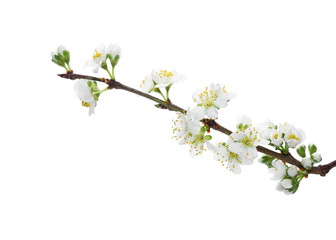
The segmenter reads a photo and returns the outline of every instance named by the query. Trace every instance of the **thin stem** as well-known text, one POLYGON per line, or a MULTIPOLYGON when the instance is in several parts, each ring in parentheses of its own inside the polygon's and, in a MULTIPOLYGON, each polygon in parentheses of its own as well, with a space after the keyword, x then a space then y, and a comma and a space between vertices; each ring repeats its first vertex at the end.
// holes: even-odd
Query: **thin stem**
POLYGON ((111 79, 114 80, 115 80, 114 68, 116 67, 112 66, 112 75, 110 74, 111 79))
MULTIPOLYGON (((161 107, 169 110, 184 113, 187 111, 178 106, 171 103, 152 96, 148 94, 125 85, 112 79, 108 79, 100 78, 84 75, 74 74, 71 70, 64 74, 59 74, 60 77, 72 80, 79 79, 92 80, 102 82, 108 84, 108 89, 121 89, 143 97, 158 103, 161 107)), ((294 165, 301 169, 304 169, 300 161, 294 158, 290 153, 284 154, 270 150, 270 149, 261 146, 257 146, 257 151, 273 157, 283 161, 284 162, 294 165)), ((325 176, 331 169, 336 167, 336 160, 327 164, 318 166, 306 171, 311 174, 317 174, 321 176, 325 176)), ((203 119, 202 122, 207 126, 215 130, 225 134, 230 135, 232 131, 224 127, 219 124, 214 120, 208 119, 203 119)))

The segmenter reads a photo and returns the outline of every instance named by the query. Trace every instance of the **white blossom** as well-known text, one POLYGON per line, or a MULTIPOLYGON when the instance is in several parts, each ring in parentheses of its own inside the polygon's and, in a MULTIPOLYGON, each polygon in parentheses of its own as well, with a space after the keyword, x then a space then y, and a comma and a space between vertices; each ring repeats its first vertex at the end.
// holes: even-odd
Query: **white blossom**
POLYGON ((274 176, 270 179, 274 180, 278 180, 283 179, 286 175, 287 167, 282 161, 278 160, 273 160, 272 163, 273 168, 269 168, 269 172, 273 174, 274 176))
POLYGON ((293 187, 292 183, 292 179, 284 179, 281 181, 281 185, 286 189, 289 189, 293 187))
POLYGON ((159 88, 166 87, 175 83, 180 82, 186 79, 187 78, 183 75, 178 74, 175 70, 165 70, 153 69, 152 72, 151 77, 152 79, 155 83, 155 87, 159 88))
POLYGON ((69 51, 62 45, 58 45, 60 46, 58 47, 56 52, 52 51, 51 53, 52 59, 56 60, 55 57, 55 55, 59 55, 59 54, 63 56, 63 52, 65 51, 69 51))
POLYGON ((172 122, 174 123, 173 130, 174 138, 179 141, 180 141, 180 144, 186 144, 190 139, 192 135, 197 135, 200 131, 201 126, 199 122, 199 121, 194 120, 191 118, 189 109, 188 109, 187 113, 184 114, 179 112, 177 114, 177 119, 172 122))
POLYGON ((148 76, 141 82, 140 87, 142 90, 143 91, 147 93, 150 93, 154 87, 154 83, 151 77, 148 76))
POLYGON ((286 189, 284 188, 281 181, 279 182, 278 183, 276 187, 276 191, 277 190, 281 192, 283 192, 287 195, 289 195, 293 193, 291 192, 290 192, 286 189))
POLYGON ((110 44, 106 50, 106 54, 110 54, 113 59, 118 56, 120 57, 121 53, 121 49, 120 49, 119 45, 115 44, 110 44))
POLYGON ((241 173, 241 169, 240 165, 246 165, 251 164, 253 163, 253 159, 249 159, 244 156, 239 155, 236 153, 232 152, 229 150, 227 145, 223 145, 223 143, 218 143, 216 147, 215 148, 214 155, 214 159, 220 162, 224 165, 226 165, 229 170, 236 174, 237 174, 241 173))
POLYGON ((276 146, 280 146, 283 142, 282 135, 281 137, 281 132, 277 130, 271 129, 270 128, 269 134, 269 138, 270 142, 276 146))
POLYGON ((288 175, 291 177, 295 177, 298 173, 297 167, 295 166, 290 166, 287 171, 288 175))
POLYGON ((257 125, 256 127, 259 132, 262 139, 269 140, 270 138, 270 134, 272 130, 276 130, 276 125, 272 122, 269 120, 264 121, 266 122, 257 125))
POLYGON ((310 170, 311 169, 313 165, 313 161, 309 158, 303 158, 301 161, 302 166, 306 169, 310 170))
POLYGON ((196 90, 193 94, 193 100, 199 105, 192 110, 192 114, 195 119, 200 120, 204 118, 206 116, 210 118, 211 119, 216 119, 218 116, 218 109, 222 108, 227 106, 227 102, 231 99, 235 97, 235 95, 236 94, 227 92, 224 87, 222 87, 218 84, 216 84, 212 83, 210 87, 206 87, 205 90, 196 90))
POLYGON ((94 73, 98 73, 99 69, 100 68, 102 63, 106 61, 106 57, 108 52, 104 44, 99 46, 94 50, 94 52, 92 58, 92 59, 87 61, 86 64, 87 67, 92 67, 94 73))
POLYGON ((292 127, 292 128, 286 131, 284 138, 285 142, 287 143, 289 147, 294 148, 301 143, 302 143, 305 138, 305 134, 304 134, 303 130, 292 127))
POLYGON ((178 115, 176 120, 174 120, 173 132, 174 136, 172 137, 179 141, 180 144, 188 144, 190 148, 190 155, 193 157, 202 154, 206 149, 206 147, 212 150, 214 148, 212 144, 207 141, 211 140, 201 132, 201 127, 199 121, 193 120, 190 115, 189 109, 186 114, 178 113, 176 114, 178 115))
POLYGON ((236 126, 238 129, 242 128, 246 128, 252 126, 252 122, 250 118, 244 115, 241 116, 237 118, 237 122, 236 126))
POLYGON ((90 108, 89 109, 89 115, 90 115, 95 112, 94 111, 95 107, 96 107, 97 103, 92 94, 88 85, 88 82, 90 81, 82 80, 77 80, 74 85, 74 89, 77 94, 77 95, 82 102, 82 106, 90 108))
POLYGON ((229 137, 228 144, 228 149, 232 152, 239 154, 239 155, 249 159, 255 159, 257 156, 257 151, 256 147, 262 143, 259 137, 258 131, 253 127, 248 127, 248 128, 242 131, 243 130, 236 130, 238 131, 232 133, 229 137))
POLYGON ((321 162, 322 158, 320 154, 319 153, 315 153, 311 155, 312 159, 317 162, 321 162))

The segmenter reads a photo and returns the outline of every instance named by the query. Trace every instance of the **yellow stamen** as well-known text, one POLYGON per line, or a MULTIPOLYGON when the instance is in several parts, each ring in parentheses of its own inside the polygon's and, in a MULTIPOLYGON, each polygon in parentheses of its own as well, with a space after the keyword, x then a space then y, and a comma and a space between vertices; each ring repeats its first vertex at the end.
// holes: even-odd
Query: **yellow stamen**
POLYGON ((173 73, 169 71, 165 70, 160 70, 158 74, 161 78, 166 77, 172 77, 173 75, 173 73))
POLYGON ((82 101, 82 106, 85 107, 90 107, 90 104, 86 102, 82 101))
POLYGON ((96 50, 94 51, 97 52, 93 55, 93 59, 94 59, 98 58, 102 56, 102 53, 101 53, 96 50))
POLYGON ((287 138, 288 140, 292 140, 293 139, 299 141, 300 140, 296 135, 292 134, 290 134, 287 138))

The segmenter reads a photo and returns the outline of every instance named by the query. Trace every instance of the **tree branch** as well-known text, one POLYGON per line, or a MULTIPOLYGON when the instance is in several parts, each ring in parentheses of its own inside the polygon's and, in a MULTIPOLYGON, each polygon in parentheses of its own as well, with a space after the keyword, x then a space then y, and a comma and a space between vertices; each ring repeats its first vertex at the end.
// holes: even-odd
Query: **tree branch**
MULTIPOLYGON (((74 74, 71 70, 65 74, 58 74, 58 76, 64 78, 72 80, 81 79, 97 81, 104 83, 108 85, 109 89, 121 89, 146 98, 158 103, 158 107, 178 112, 185 113, 187 111, 180 107, 169 102, 164 101, 151 95, 127 86, 115 80, 108 79, 104 78, 99 78, 91 76, 86 75, 74 74)), ((270 150, 270 149, 261 146, 257 146, 257 151, 270 156, 278 159, 284 162, 294 165, 300 169, 304 169, 300 161, 295 158, 290 154, 284 154, 270 150)), ((332 168, 336 167, 336 160, 327 164, 314 167, 308 172, 311 174, 316 174, 321 176, 325 176, 332 168)), ((224 127, 219 124, 214 120, 208 119, 203 119, 202 122, 206 125, 215 130, 225 134, 230 135, 232 131, 224 127)))

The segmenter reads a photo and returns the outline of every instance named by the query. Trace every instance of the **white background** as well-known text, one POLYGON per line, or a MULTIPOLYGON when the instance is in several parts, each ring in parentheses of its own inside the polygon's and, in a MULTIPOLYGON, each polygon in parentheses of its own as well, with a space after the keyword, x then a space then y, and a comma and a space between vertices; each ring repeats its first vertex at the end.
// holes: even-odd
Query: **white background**
MULTIPOLYGON (((83 67, 86 60, 90 58, 95 47, 101 44, 118 43, 122 48, 122 56, 116 71, 117 80, 136 88, 153 67, 172 68, 188 76, 188 81, 173 87, 171 95, 173 102, 185 108, 192 105, 191 92, 214 82, 226 85, 228 90, 236 92, 239 96, 230 102, 229 107, 221 111, 219 122, 231 129, 235 126, 235 118, 243 113, 250 116, 256 124, 269 118, 275 122, 288 121, 305 130, 307 137, 306 143, 315 142, 326 163, 335 159, 335 128, 336 4, 332 1, 153 1, 35 1, 1 2, 0 14, 1 28, 1 96, 0 197, 0 239, 68 240, 101 239, 125 240, 134 239, 177 239, 283 239, 306 238, 333 239, 336 192, 336 169, 325 177, 311 176, 304 180, 295 196, 287 196, 275 190, 275 184, 265 166, 257 162, 251 166, 243 166, 241 175, 234 175, 212 159, 210 152, 198 158, 190 158, 187 146, 178 145, 172 138, 171 127, 175 113, 156 109, 150 101, 116 89, 101 96, 95 114, 90 117, 74 94, 72 82, 56 76, 63 70, 50 61, 50 52, 63 43, 71 52, 73 69, 78 73, 91 74, 90 70, 83 67)), ((99 76, 108 77, 101 71, 99 76)))

